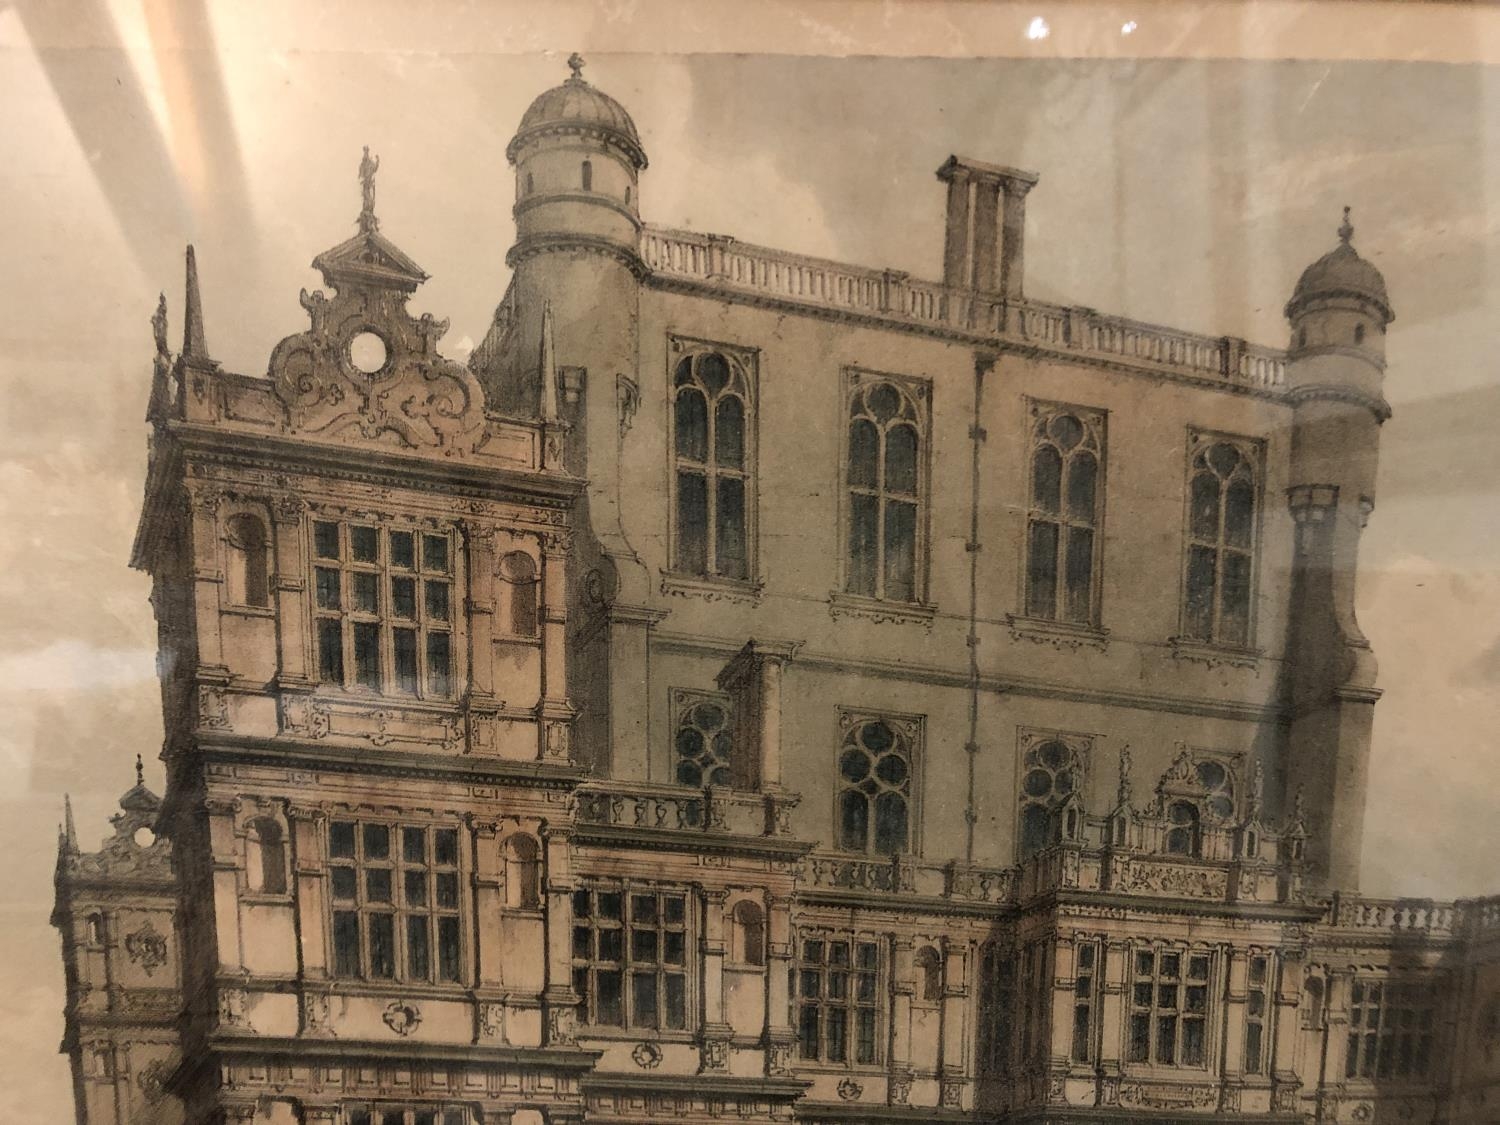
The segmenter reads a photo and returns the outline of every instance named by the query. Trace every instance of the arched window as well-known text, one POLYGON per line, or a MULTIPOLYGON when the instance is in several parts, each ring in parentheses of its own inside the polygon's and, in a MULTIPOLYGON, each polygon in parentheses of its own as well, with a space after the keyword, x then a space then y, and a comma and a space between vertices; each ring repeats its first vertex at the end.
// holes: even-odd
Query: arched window
POLYGON ((1175 855, 1197 857, 1201 850, 1201 837, 1200 814, 1196 803, 1185 800, 1171 802, 1167 811, 1168 828, 1165 845, 1167 853, 1175 855))
POLYGON ((690 697, 680 707, 674 746, 676 759, 675 776, 679 784, 697 787, 709 785, 731 786, 734 782, 733 765, 733 736, 727 704, 719 699, 690 697))
POLYGON ((624 190, 624 201, 627 206, 632 202, 632 189, 628 184, 624 190))
POLYGON ((505 555, 500 562, 500 576, 507 585, 509 600, 508 627, 511 634, 524 637, 535 637, 538 633, 538 596, 539 582, 536 563, 530 555, 516 550, 505 555))
POLYGON ((534 176, 532 172, 527 172, 525 178, 524 190, 526 195, 532 194, 534 190, 534 176))
POLYGON ((256 820, 249 825, 247 866, 247 875, 250 891, 265 894, 283 894, 287 893, 286 852, 284 836, 280 824, 275 820, 269 817, 256 820))
POLYGON ((1186 562, 1184 631, 1191 640, 1242 646, 1250 644, 1252 584, 1258 520, 1259 455, 1252 443, 1223 440, 1199 439, 1191 463, 1189 514, 1189 539, 1186 562))
POLYGON ((1103 416, 1093 412, 1036 406, 1031 445, 1031 499, 1028 526, 1026 602, 1028 616, 1084 624, 1096 622, 1095 593, 1100 540, 1098 529, 1102 496, 1101 485, 1103 416))
POLYGON ((1300 328, 1297 334, 1297 347, 1300 349, 1307 347, 1308 339, 1306 328, 1300 328))
POLYGON ((257 516, 242 513, 229 518, 227 532, 228 560, 227 577, 229 599, 233 604, 265 608, 269 606, 269 557, 267 536, 263 522, 257 516))
POLYGON ((921 948, 916 955, 915 962, 918 975, 919 995, 922 1000, 928 1002, 939 1002, 942 998, 942 982, 943 970, 941 957, 937 950, 929 946, 921 948))
POLYGON ((757 904, 748 900, 741 900, 734 908, 732 914, 733 933, 732 954, 734 960, 741 964, 759 966, 765 964, 765 924, 763 912, 757 904))
MULTIPOLYGON (((1082 763, 1075 749, 1059 738, 1045 738, 1027 747, 1024 754, 1020 801, 1020 857, 1024 859, 1056 842, 1066 826, 1058 823, 1059 810, 1080 787, 1082 780, 1082 763)), ((1067 838, 1078 838, 1076 831, 1067 838)), ((1077 816, 1076 808, 1070 810, 1077 816)))
POLYGON ((590 160, 585 159, 582 163, 581 168, 581 180, 582 190, 587 191, 592 191, 593 187, 593 171, 592 164, 590 160))
POLYGON ((923 417, 909 388, 891 381, 880 380, 854 384, 850 400, 846 474, 849 508, 847 535, 846 590, 853 595, 912 603, 921 597, 919 566, 924 476, 922 465, 923 417))
POLYGON ((751 389, 749 376, 740 362, 718 351, 706 351, 680 359, 674 373, 674 569, 683 573, 743 580, 750 576, 750 515, 753 498, 751 467, 751 389))
POLYGON ((104 945, 105 927, 104 919, 102 914, 94 913, 86 917, 84 930, 86 943, 91 946, 100 946, 104 945))
POLYGON ((1358 324, 1354 330, 1354 341, 1357 346, 1364 342, 1366 330, 1364 324, 1358 324))
POLYGON ((508 837, 504 847, 506 890, 506 906, 515 909, 537 909, 541 902, 541 868, 539 848, 535 839, 527 835, 521 834, 508 837))
POLYGON ((887 856, 905 853, 909 848, 910 810, 912 795, 913 750, 909 736, 892 721, 876 718, 850 721, 844 738, 839 761, 840 789, 838 800, 839 846, 846 851, 887 856))

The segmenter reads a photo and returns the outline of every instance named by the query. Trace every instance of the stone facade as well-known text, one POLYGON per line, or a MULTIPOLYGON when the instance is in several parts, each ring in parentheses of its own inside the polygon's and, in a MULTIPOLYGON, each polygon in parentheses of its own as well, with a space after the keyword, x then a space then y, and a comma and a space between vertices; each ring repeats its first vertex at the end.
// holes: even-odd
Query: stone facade
POLYGON ((117 839, 94 857, 63 836, 56 915, 69 973, 68 1037, 81 1120, 436 1125, 589 1121, 1486 1121, 1495 1118, 1500 977, 1495 904, 1378 902, 1356 895, 1375 663, 1352 615, 1358 538, 1372 507, 1389 299, 1348 228, 1294 289, 1285 351, 1034 302, 1024 296, 1024 202, 1037 176, 955 156, 941 166, 948 225, 940 284, 648 225, 640 219, 646 154, 627 112, 580 76, 538 97, 509 146, 517 191, 511 285, 467 367, 441 356, 444 323, 405 311, 425 273, 380 231, 369 154, 357 235, 314 260, 334 295, 302 293, 310 328, 275 347, 266 378, 228 373, 210 358, 190 250, 183 348, 173 357, 158 313, 147 493, 134 562, 153 576, 161 655, 167 796, 130 790, 117 839), (154 1075, 149 1102, 122 1075, 125 1059, 154 1075), (138 854, 129 832, 149 821, 163 838, 138 854))

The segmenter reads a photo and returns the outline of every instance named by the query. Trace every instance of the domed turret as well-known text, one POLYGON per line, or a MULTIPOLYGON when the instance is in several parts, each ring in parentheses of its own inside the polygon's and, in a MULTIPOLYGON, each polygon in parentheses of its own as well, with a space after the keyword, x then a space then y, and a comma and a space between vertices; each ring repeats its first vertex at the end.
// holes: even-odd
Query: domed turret
POLYGON ((1361 257, 1352 246, 1353 229, 1348 206, 1344 208, 1344 220, 1338 231, 1340 244, 1304 270, 1284 311, 1292 325, 1291 353, 1295 356, 1330 349, 1356 351, 1383 369, 1385 328, 1394 318, 1383 276, 1375 266, 1361 257))
POLYGON ((634 122, 620 103, 582 79, 583 59, 575 53, 568 61, 573 74, 564 82, 538 96, 523 116, 517 132, 507 147, 507 157, 517 170, 515 215, 518 237, 513 257, 555 242, 559 237, 614 244, 634 257, 639 235, 639 173, 648 165, 634 122))

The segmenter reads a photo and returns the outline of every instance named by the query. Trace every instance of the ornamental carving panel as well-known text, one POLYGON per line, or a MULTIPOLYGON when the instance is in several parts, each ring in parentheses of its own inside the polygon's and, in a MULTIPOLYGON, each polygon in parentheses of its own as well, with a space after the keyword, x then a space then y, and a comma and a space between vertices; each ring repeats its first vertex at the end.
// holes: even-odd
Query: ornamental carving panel
POLYGON ((126 936, 123 944, 131 962, 140 964, 144 972, 149 976, 153 975, 156 969, 167 963, 168 949, 166 937, 158 932, 148 919, 140 928, 126 936))

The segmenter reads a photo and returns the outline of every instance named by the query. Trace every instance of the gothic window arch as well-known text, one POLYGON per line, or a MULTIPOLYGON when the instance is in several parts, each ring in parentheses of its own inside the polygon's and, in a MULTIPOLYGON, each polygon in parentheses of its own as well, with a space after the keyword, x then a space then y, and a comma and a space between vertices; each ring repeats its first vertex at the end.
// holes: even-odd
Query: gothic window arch
POLYGON ((525 834, 516 834, 507 838, 504 845, 505 883, 506 906, 513 909, 531 910, 538 909, 541 904, 541 878, 542 868, 539 846, 534 838, 525 834))
POLYGON ((251 892, 270 895, 287 894, 287 854, 285 834, 279 822, 274 817, 261 817, 249 822, 247 837, 247 878, 251 892))
POLYGON ((677 719, 673 747, 673 775, 678 784, 696 787, 711 785, 732 786, 735 782, 735 752, 732 716, 728 698, 714 694, 681 692, 675 694, 674 702, 677 719))
POLYGON ((723 347, 693 347, 676 362, 673 371, 673 518, 672 569, 681 574, 745 581, 751 576, 754 497, 754 386, 749 356, 723 347))
POLYGON ((1030 439, 1030 492, 1027 539, 1025 607, 1027 616, 1085 625, 1097 624, 1103 493, 1104 414, 1080 408, 1033 403, 1030 439))
POLYGON ((760 966, 765 964, 766 948, 766 930, 764 913, 758 904, 749 900, 742 900, 734 906, 731 914, 732 928, 732 959, 741 965, 760 966))
POLYGON ((1070 799, 1081 792, 1085 774, 1085 756, 1087 742, 1078 738, 1038 732, 1024 732, 1022 738, 1022 750, 1019 821, 1019 856, 1024 859, 1049 846, 1061 838, 1063 827, 1060 816, 1065 804, 1077 815, 1076 803, 1069 806, 1070 799))
POLYGON ((1179 799, 1171 802, 1167 808, 1167 829, 1165 839, 1165 849, 1168 854, 1196 857, 1201 855, 1202 838, 1201 831, 1201 816, 1197 804, 1191 800, 1179 799))
POLYGON ((927 420, 925 405, 928 395, 927 384, 904 378, 855 372, 849 378, 845 473, 848 510, 845 562, 845 589, 848 594, 897 602, 920 602, 924 594, 925 513, 927 420))
POLYGON ((913 852, 915 785, 920 724, 916 719, 846 713, 841 716, 843 734, 838 761, 839 783, 837 802, 838 846, 844 851, 870 855, 893 856, 913 852))
POLYGON ((511 636, 535 638, 539 632, 539 601, 540 579, 536 562, 531 555, 523 551, 512 551, 503 556, 498 567, 507 601, 504 624, 511 636))
POLYGON ((1184 587, 1183 626, 1186 639, 1230 646, 1248 646, 1252 639, 1252 607, 1262 482, 1261 445, 1250 440, 1207 434, 1193 434, 1188 483, 1188 529, 1184 587))
POLYGON ((255 514, 244 512, 229 517, 226 530, 227 563, 226 574, 229 601, 235 605, 268 608, 270 604, 269 575, 269 542, 264 521, 255 514))

